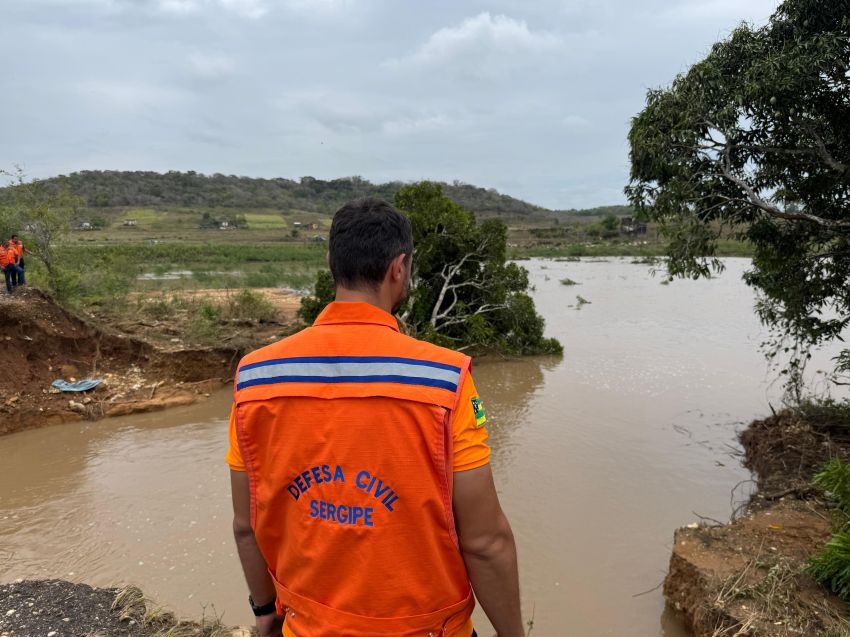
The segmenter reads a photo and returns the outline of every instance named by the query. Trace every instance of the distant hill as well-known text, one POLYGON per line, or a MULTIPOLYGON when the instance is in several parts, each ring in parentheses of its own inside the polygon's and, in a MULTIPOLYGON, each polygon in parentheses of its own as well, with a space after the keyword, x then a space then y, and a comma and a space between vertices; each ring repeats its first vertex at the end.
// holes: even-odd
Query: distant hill
MULTIPOLYGON (((331 214, 347 201, 358 197, 373 196, 391 200, 399 189, 405 185, 401 182, 374 184, 359 177, 348 177, 326 181, 309 177, 294 180, 282 178, 266 179, 217 174, 205 175, 191 171, 161 173, 142 171, 81 171, 44 180, 50 185, 65 188, 82 197, 90 208, 143 207, 170 207, 276 209, 331 214)), ((483 216, 517 217, 550 216, 552 211, 500 193, 495 190, 455 182, 442 185, 447 195, 458 203, 483 216)))

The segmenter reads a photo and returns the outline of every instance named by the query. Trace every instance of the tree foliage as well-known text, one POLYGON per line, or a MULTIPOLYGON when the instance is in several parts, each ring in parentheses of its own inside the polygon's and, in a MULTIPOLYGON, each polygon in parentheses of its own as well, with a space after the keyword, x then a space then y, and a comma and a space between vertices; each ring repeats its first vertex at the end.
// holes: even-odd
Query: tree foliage
POLYGON ((670 273, 675 276, 705 276, 723 267, 713 256, 720 233, 729 230, 754 245, 753 266, 744 279, 760 293, 757 309, 762 320, 774 329, 771 352, 790 350, 794 356, 787 370, 796 385, 811 346, 839 337, 850 321, 850 65, 850 0, 785 0, 765 26, 757 28, 744 24, 712 49, 706 58, 675 79, 669 88, 649 91, 646 107, 633 121, 630 133, 631 181, 625 192, 642 217, 657 221, 670 240, 670 273))
MULTIPOLYGON (((370 196, 391 200, 404 185, 400 182, 376 184, 357 176, 326 180, 306 176, 296 180, 281 178, 268 179, 218 174, 206 175, 192 171, 184 172, 170 171, 164 174, 148 171, 82 171, 45 180, 47 189, 69 191, 83 198, 86 206, 93 208, 110 208, 132 206, 163 206, 255 209, 260 208, 292 209, 306 212, 330 214, 351 199, 370 196)), ((545 209, 495 191, 456 181, 451 184, 443 184, 445 192, 454 200, 480 214, 519 217, 551 213, 545 209)))
POLYGON ((15 233, 22 237, 28 256, 34 257, 42 262, 47 272, 48 281, 51 291, 58 296, 64 294, 67 277, 58 261, 56 253, 57 245, 69 232, 72 218, 83 203, 81 199, 65 190, 52 188, 43 180, 28 180, 19 168, 14 173, 2 172, 12 179, 12 186, 8 188, 0 207, 0 226, 4 231, 4 238, 8 238, 8 234, 15 233))
MULTIPOLYGON (((400 316, 409 332, 418 337, 456 349, 487 348, 510 354, 561 353, 562 347, 557 341, 543 336, 544 322, 527 293, 529 286, 527 271, 506 259, 506 227, 503 222, 493 219, 477 223, 473 214, 446 197, 440 184, 428 182, 403 187, 395 197, 395 206, 410 216, 414 236, 414 269, 410 297, 400 316)), ((333 298, 334 288, 329 272, 319 274, 314 295, 303 300, 300 317, 311 322, 333 298)))

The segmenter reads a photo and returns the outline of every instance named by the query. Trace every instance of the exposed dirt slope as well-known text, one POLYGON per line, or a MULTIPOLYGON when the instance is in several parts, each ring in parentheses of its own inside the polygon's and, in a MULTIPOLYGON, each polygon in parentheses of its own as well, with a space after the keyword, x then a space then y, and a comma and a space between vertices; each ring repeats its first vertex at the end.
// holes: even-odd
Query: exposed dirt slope
POLYGON ((48 295, 36 289, 22 289, 14 295, 0 297, 0 343, 3 347, 3 362, 0 366, 0 434, 37 426, 148 410, 189 403, 231 377, 240 352, 229 348, 184 348, 161 349, 144 340, 123 334, 76 315, 61 307, 48 295), (54 379, 77 380, 97 377, 105 382, 87 394, 59 392, 50 386, 54 379))

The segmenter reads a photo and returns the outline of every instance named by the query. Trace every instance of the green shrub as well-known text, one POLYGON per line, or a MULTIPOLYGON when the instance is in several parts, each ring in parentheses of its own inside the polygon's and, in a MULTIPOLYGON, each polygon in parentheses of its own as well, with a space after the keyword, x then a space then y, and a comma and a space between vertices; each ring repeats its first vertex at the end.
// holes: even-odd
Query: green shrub
POLYGON ((811 560, 808 571, 817 581, 831 590, 846 602, 850 603, 850 532, 842 531, 835 534, 823 549, 811 560))
POLYGON ((850 400, 821 399, 823 400, 804 400, 796 407, 803 419, 820 432, 832 434, 847 435, 850 431, 850 400))
POLYGON ((825 547, 811 559, 808 571, 817 581, 831 590, 846 602, 850 603, 850 530, 848 524, 850 513, 850 466, 835 457, 814 478, 815 484, 828 492, 841 515, 837 530, 825 547))
POLYGON ((270 321, 275 319, 277 315, 276 309, 272 303, 261 294, 247 289, 243 289, 236 296, 231 298, 227 304, 226 311, 228 318, 245 319, 260 321, 270 321))
POLYGON ((850 515, 850 465, 845 464, 838 458, 833 458, 814 478, 814 483, 830 494, 837 507, 846 514, 850 515))
POLYGON ((306 324, 312 324, 321 312, 328 304, 334 300, 336 291, 335 284, 330 271, 323 270, 318 273, 314 287, 313 295, 309 296, 303 297, 297 314, 306 324))
POLYGON ((222 310, 219 306, 207 301, 200 304, 195 312, 191 312, 186 335, 189 340, 200 344, 209 345, 216 343, 220 335, 221 329, 222 310))

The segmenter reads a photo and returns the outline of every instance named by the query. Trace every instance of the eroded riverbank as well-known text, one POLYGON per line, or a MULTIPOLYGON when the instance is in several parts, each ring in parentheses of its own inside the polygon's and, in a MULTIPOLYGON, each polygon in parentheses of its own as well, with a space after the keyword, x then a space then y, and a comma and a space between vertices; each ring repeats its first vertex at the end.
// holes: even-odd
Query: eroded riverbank
POLYGON ((676 531, 669 570, 664 587, 665 596, 685 617, 696 637, 730 637, 734 635, 753 637, 830 637, 850 634, 850 622, 845 604, 816 583, 806 570, 809 561, 830 539, 833 529, 833 519, 828 498, 812 484, 813 476, 832 458, 850 459, 850 440, 842 427, 832 428, 828 419, 820 421, 796 410, 787 409, 768 418, 755 421, 741 434, 745 465, 754 472, 758 489, 739 515, 726 525, 711 520, 676 531))
MULTIPOLYGON (((215 344, 201 345, 188 343, 176 335, 185 330, 191 316, 175 317, 165 320, 126 315, 83 316, 60 306, 47 294, 37 289, 25 288, 0 302, 0 341, 4 346, 4 364, 0 370, 0 435, 42 426, 99 419, 190 405, 229 383, 240 355, 288 332, 296 305, 291 294, 269 292, 279 311, 279 320, 260 322, 248 320, 224 322, 220 339, 215 344), (51 386, 52 381, 59 379, 71 382, 92 377, 103 382, 88 392, 63 392, 51 386)), ((223 291, 196 290, 184 295, 191 300, 201 298, 220 303, 224 297, 223 291)))

